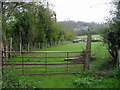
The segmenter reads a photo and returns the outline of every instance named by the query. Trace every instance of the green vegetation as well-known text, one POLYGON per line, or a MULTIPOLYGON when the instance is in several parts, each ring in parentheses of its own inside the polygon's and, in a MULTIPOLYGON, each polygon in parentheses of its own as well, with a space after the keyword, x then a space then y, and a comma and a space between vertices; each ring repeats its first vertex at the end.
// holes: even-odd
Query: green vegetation
POLYGON ((107 23, 109 23, 109 26, 104 28, 103 31, 103 39, 106 44, 107 42, 109 53, 110 53, 112 57, 111 61, 114 65, 115 68, 116 66, 119 67, 118 54, 118 50, 120 50, 120 1, 118 1, 115 5, 116 8, 114 12, 115 12, 114 15, 113 19, 112 17, 111 20, 107 23))
POLYGON ((74 81, 74 83, 77 87, 82 88, 119 88, 118 85, 119 87, 119 83, 120 81, 118 79, 114 78, 110 78, 104 79, 106 78, 101 78, 87 77, 83 77, 81 78, 80 76, 80 78, 74 81))
MULTIPOLYGON (((16 87, 23 88, 118 88, 120 82, 118 78, 119 78, 119 74, 116 73, 119 71, 120 73, 120 70, 116 70, 115 69, 113 73, 111 68, 110 72, 109 70, 106 66, 106 63, 107 65, 109 61, 108 57, 110 57, 110 56, 106 48, 106 44, 105 46, 102 42, 93 42, 92 45, 92 56, 93 54, 96 59, 96 60, 90 62, 90 70, 88 71, 81 71, 81 68, 78 73, 73 74, 69 75, 44 75, 38 76, 40 75, 33 76, 25 75, 19 75, 19 76, 15 73, 11 74, 7 76, 4 73, 3 78, 3 88, 11 88, 9 87, 18 88, 16 87)), ((70 51, 68 50, 73 51, 73 50, 75 51, 84 50, 85 48, 85 42, 80 42, 82 43, 72 43, 62 44, 57 46, 53 46, 48 48, 43 49, 43 51, 70 51)))
POLYGON ((29 45, 30 48, 42 48, 46 46, 50 46, 58 44, 64 41, 72 40, 74 36, 74 33, 71 31, 65 31, 62 26, 61 26, 59 22, 56 21, 56 16, 55 12, 50 9, 49 6, 48 2, 47 2, 44 0, 43 1, 44 2, 32 2, 26 3, 28 2, 4 2, 2 6, 3 12, 2 11, 3 19, 2 17, 3 25, 3 32, 2 36, 3 38, 3 42, 4 46, 10 47, 13 47, 12 50, 20 50, 20 42, 21 44, 21 49, 23 50, 27 50, 29 45), (10 46, 10 42, 13 45, 11 46, 10 46))
MULTIPOLYGON (((78 37, 86 40, 87 29, 89 29, 86 27, 92 27, 90 33, 92 34, 96 34, 91 37, 93 38, 100 39, 96 42, 92 42, 91 51, 91 58, 93 57, 94 59, 90 59, 90 63, 89 64, 90 66, 88 71, 83 71, 83 67, 70 67, 69 70, 71 70, 72 74, 68 75, 36 75, 33 76, 34 73, 38 74, 43 71, 46 73, 42 73, 42 74, 46 74, 47 66, 44 69, 43 67, 39 69, 36 65, 31 65, 31 67, 37 67, 37 68, 28 69, 26 70, 22 67, 29 68, 29 66, 21 66, 13 65, 9 66, 5 65, 3 66, 3 70, 2 87, 5 88, 120 88, 120 68, 116 68, 117 65, 118 67, 118 54, 117 52, 120 48, 120 35, 119 37, 120 29, 120 16, 119 18, 120 1, 118 4, 115 15, 116 14, 114 18, 109 22, 109 26, 104 25, 104 29, 102 23, 101 25, 94 23, 87 23, 78 21, 77 23, 73 21, 63 22, 57 22, 56 19, 56 13, 49 8, 49 3, 44 0, 41 2, 3 2, 2 5, 3 13, 2 11, 3 19, 3 31, 2 35, 3 39, 2 45, 6 47, 2 47, 7 51, 21 50, 32 50, 39 47, 40 48, 35 50, 38 51, 78 51, 85 50, 86 48, 86 42, 80 42, 76 43, 66 42, 65 44, 65 41, 72 41, 77 33, 78 37), (98 35, 102 29, 103 31, 102 36, 98 35), (98 41, 102 39, 103 39, 105 43, 101 42, 98 41), (33 72, 31 71, 36 71, 39 73, 33 72), (78 36, 80 35, 85 35, 83 36, 78 36), (75 30, 77 31, 72 31, 75 30)), ((36 53, 32 54, 27 54, 23 53, 25 54, 11 54, 11 56, 22 57, 29 57, 29 58, 24 59, 18 58, 19 59, 11 58, 5 59, 5 61, 20 61, 19 63, 29 64, 32 63, 29 61, 40 61, 38 62, 33 62, 38 64, 42 63, 43 64, 50 63, 50 60, 53 60, 52 63, 56 63, 59 60, 61 64, 62 63, 71 63, 63 60, 68 57, 68 56, 67 52, 66 54, 58 53, 50 54, 52 53, 46 54, 47 53, 41 54, 36 53), (55 59, 48 59, 45 57, 56 57, 55 59), (43 59, 36 60, 37 57, 41 57, 43 59), (60 58, 58 59, 57 57, 65 57, 65 58, 60 58), (35 57, 34 59, 30 57, 34 57, 35 57)), ((59 69, 56 68, 57 65, 52 65, 53 68, 48 69, 51 70, 62 70, 66 69, 68 70, 64 72, 69 72, 67 67, 66 65, 67 68, 61 69, 58 65, 59 69)), ((69 54, 72 57, 77 55, 79 54, 75 54, 71 53, 73 54, 69 54)), ((19 62, 13 62, 13 64, 19 64, 17 63, 19 62)), ((9 64, 12 62, 4 62, 9 64)))
POLYGON ((87 33, 87 29, 89 29, 85 27, 93 28, 92 29, 91 31, 90 29, 90 33, 94 35, 95 34, 100 34, 100 32, 105 24, 103 23, 104 24, 100 24, 93 22, 90 23, 81 21, 74 22, 76 21, 67 20, 69 21, 62 21, 60 22, 64 29, 68 31, 72 31, 71 30, 75 32, 77 36, 86 35, 87 33))

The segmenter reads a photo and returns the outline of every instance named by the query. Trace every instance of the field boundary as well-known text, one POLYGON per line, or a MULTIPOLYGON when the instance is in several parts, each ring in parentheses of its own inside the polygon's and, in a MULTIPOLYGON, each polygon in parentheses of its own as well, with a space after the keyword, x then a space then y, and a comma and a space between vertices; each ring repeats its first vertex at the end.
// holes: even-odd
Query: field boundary
POLYGON ((85 53, 85 51, 2 51, 2 63, 3 69, 1 70, 5 71, 6 69, 4 68, 9 67, 10 67, 14 66, 15 68, 14 67, 14 72, 18 72, 22 74, 20 75, 45 75, 62 74, 71 74, 77 72, 81 70, 80 68, 83 67, 82 71, 83 70, 85 70, 85 57, 84 60, 80 60, 83 59, 80 55, 83 53, 85 53), (73 58, 74 56, 75 54, 79 54, 78 58, 73 58), (70 61, 69 60, 67 61, 63 59, 70 59, 68 58, 72 58, 74 59, 70 61), (61 53, 61 56, 57 56, 53 54, 58 54, 60 55, 61 53), (50 56, 49 54, 53 55, 55 56, 50 56), (37 71, 34 70, 36 69, 37 71), (37 56, 34 56, 35 55, 37 56))

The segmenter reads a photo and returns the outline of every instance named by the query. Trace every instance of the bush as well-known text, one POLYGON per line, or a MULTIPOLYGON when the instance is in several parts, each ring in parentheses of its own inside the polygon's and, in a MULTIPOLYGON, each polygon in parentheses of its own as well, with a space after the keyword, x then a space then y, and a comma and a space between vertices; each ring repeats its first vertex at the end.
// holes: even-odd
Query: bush
POLYGON ((73 43, 78 43, 80 41, 75 41, 77 40, 73 41, 73 43))
POLYGON ((96 80, 95 78, 91 77, 84 77, 86 78, 81 78, 74 81, 74 85, 76 85, 76 87, 85 88, 91 88, 97 83, 99 83, 103 81, 101 80, 96 80))

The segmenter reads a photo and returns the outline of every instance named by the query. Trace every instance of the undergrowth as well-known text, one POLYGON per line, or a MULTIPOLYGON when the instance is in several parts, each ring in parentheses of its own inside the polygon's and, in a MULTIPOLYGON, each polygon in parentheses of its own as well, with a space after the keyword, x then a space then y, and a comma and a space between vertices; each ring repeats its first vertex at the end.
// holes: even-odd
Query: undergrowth
POLYGON ((78 79, 74 80, 73 84, 78 88, 120 88, 120 68, 113 68, 113 66, 108 64, 109 60, 110 59, 106 59, 106 61, 102 61, 98 60, 97 62, 97 60, 92 62, 92 64, 95 62, 99 63, 99 67, 98 65, 94 65, 94 67, 91 67, 91 69, 87 71, 77 73, 76 75, 79 77, 78 79))
MULTIPOLYGON (((82 72, 80 72, 76 74, 78 77, 78 79, 74 80, 73 83, 77 88, 120 88, 120 68, 115 68, 112 61, 113 61, 111 57, 110 56, 110 55, 105 47, 105 45, 102 45, 99 50, 96 50, 97 54, 96 52, 95 55, 96 60, 91 61, 90 64, 90 70, 82 72)), ((97 47, 92 47, 93 52, 94 50, 97 47)), ((94 42, 93 44, 95 44, 94 42)))
POLYGON ((4 73, 3 72, 2 78, 3 76, 2 81, 2 88, 36 88, 33 86, 32 85, 31 83, 34 81, 22 79, 19 79, 17 75, 13 74, 8 75, 4 73))

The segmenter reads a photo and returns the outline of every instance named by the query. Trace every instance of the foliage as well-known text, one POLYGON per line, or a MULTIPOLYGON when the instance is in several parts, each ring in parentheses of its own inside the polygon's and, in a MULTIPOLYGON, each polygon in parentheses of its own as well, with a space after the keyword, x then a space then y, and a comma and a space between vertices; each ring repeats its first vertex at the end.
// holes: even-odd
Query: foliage
POLYGON ((74 33, 70 31, 67 31, 63 30, 62 26, 56 21, 55 12, 50 9, 48 5, 44 4, 48 2, 4 2, 3 5, 3 25, 3 40, 4 44, 9 45, 11 37, 12 39, 13 37, 13 44, 16 46, 13 46, 14 50, 19 50, 19 44, 22 43, 22 49, 26 49, 28 44, 28 42, 31 46, 38 47, 39 42, 42 49, 46 44, 49 45, 53 45, 59 42, 60 42, 73 39, 74 35, 74 33))
POLYGON ((104 42, 108 44, 108 49, 113 59, 112 60, 112 61, 115 67, 116 66, 117 66, 118 63, 117 58, 117 53, 120 48, 120 35, 119 37, 120 33, 120 21, 117 16, 117 14, 115 18, 114 16, 110 22, 109 20, 109 27, 106 27, 103 32, 103 34, 104 42))
POLYGON ((33 81, 29 80, 21 79, 17 78, 19 77, 14 74, 13 76, 13 74, 11 75, 12 74, 7 75, 7 73, 3 73, 2 76, 3 77, 2 80, 2 88, 36 88, 32 85, 33 81))
POLYGON ((96 80, 95 78, 91 77, 83 77, 85 78, 81 78, 74 81, 74 83, 77 87, 84 88, 91 88, 97 83, 101 83, 103 81, 101 80, 96 80))
POLYGON ((74 81, 73 84, 77 86, 75 87, 82 88, 119 88, 119 81, 117 79, 113 78, 105 78, 107 79, 103 78, 101 78, 97 79, 99 78, 89 77, 83 77, 85 78, 80 78, 74 81))
MULTIPOLYGON (((87 31, 85 30, 80 30, 76 31, 76 32, 78 36, 84 35, 87 35, 87 31)), ((99 31, 91 30, 90 29, 90 33, 93 35, 99 34, 99 31)))
POLYGON ((112 78, 116 78, 120 79, 120 69, 118 68, 116 69, 112 69, 105 75, 108 77, 112 78))
POLYGON ((87 33, 87 28, 85 27, 92 27, 92 30, 90 30, 90 33, 94 35, 95 34, 99 34, 102 29, 104 25, 105 24, 100 24, 92 22, 91 23, 80 21, 77 22, 69 20, 68 21, 64 21, 60 22, 64 29, 68 31, 74 31, 75 32, 77 36, 84 35, 88 34, 87 33))

